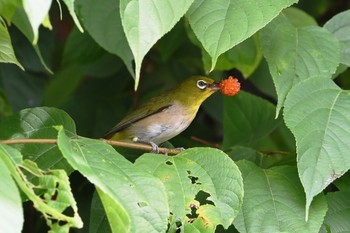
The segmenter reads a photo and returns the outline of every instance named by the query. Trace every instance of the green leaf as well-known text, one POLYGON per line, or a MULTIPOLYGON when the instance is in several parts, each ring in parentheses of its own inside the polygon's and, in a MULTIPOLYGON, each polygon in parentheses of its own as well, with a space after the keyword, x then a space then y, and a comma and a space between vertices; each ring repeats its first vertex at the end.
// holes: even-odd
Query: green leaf
POLYGON ((224 153, 216 149, 206 148, 192 148, 185 151, 176 156, 171 157, 164 155, 145 154, 138 158, 135 163, 137 167, 161 179, 166 188, 170 207, 171 217, 170 227, 180 225, 182 229, 193 228, 205 232, 213 232, 218 224, 220 224, 227 228, 231 225, 241 206, 243 195, 243 189, 241 175, 237 167, 231 159, 224 153), (188 222, 191 218, 192 222, 188 222))
POLYGON ((240 233, 251 232, 267 233, 274 232, 287 232, 291 233, 308 232, 318 232, 320 228, 327 210, 327 204, 323 195, 321 195, 316 198, 310 209, 310 217, 307 223, 304 219, 304 208, 305 204, 304 193, 299 181, 296 168, 289 166, 279 166, 268 169, 262 169, 250 162, 246 161, 239 161, 238 164, 243 176, 245 194, 241 211, 233 223, 240 233))
POLYGON ((304 81, 295 86, 287 97, 285 105, 284 117, 286 124, 290 129, 296 138, 297 152, 298 172, 306 194, 306 215, 313 198, 337 178, 343 175, 350 167, 350 157, 348 156, 350 149, 349 141, 350 139, 350 97, 349 92, 341 89, 328 78, 316 77, 304 81))
MULTIPOLYGON (((328 193, 326 197, 328 204, 329 208, 324 221, 324 225, 328 226, 330 230, 330 232, 335 233, 341 233, 350 232, 350 224, 349 220, 350 216, 350 205, 349 198, 350 192, 348 191, 338 191, 340 192, 328 193)), ((327 231, 321 231, 322 233, 327 231)))
POLYGON ((104 206, 112 229, 117 229, 119 226, 114 225, 116 216, 123 216, 124 224, 126 224, 125 229, 129 229, 129 232, 164 232, 166 229, 169 212, 165 190, 162 184, 158 179, 139 169, 119 154, 109 145, 101 141, 84 138, 75 139, 71 139, 66 136, 63 130, 59 130, 58 145, 64 156, 71 165, 82 174, 102 192, 102 202, 109 203, 113 200, 113 206, 119 209, 110 209, 109 206, 104 206))
POLYGON ((22 1, 20 0, 0 0, 0 14, 7 22, 11 22, 11 19, 13 15, 18 7, 22 7, 22 1))
POLYGON ((228 148, 234 145, 253 145, 258 141, 266 136, 279 124, 279 120, 274 119, 275 106, 266 100, 243 91, 240 91, 239 94, 233 97, 224 97, 224 133, 223 148, 228 148))
POLYGON ((349 38, 350 30, 350 10, 348 10, 338 14, 328 21, 324 26, 324 28, 328 29, 331 33, 332 32, 339 41, 341 54, 340 55, 340 62, 345 65, 350 66, 350 36, 349 38))
POLYGON ((123 28, 120 17, 119 4, 119 0, 106 0, 102 1, 96 0, 82 0, 77 2, 77 6, 81 11, 84 26, 94 40, 103 48, 109 52, 118 56, 122 59, 126 66, 132 76, 134 76, 133 68, 132 66, 133 56, 130 48, 124 33, 123 28))
POLYGON ((316 21, 313 17, 309 15, 305 12, 297 8, 293 7, 291 7, 284 9, 282 12, 283 15, 287 17, 291 24, 296 27, 311 26, 318 26, 317 22, 316 21))
POLYGON ((0 177, 1 175, 0 184, 0 190, 3 190, 0 193, 0 210, 1 208, 0 216, 1 220, 0 223, 0 227, 1 231, 6 232, 22 232, 22 228, 24 220, 23 214, 22 203, 20 196, 19 191, 16 185, 11 176, 10 172, 2 159, 2 156, 8 156, 4 151, 0 149, 0 177))
MULTIPOLYGON (((37 44, 37 40, 35 43, 32 42, 36 40, 39 38, 35 38, 35 34, 32 28, 29 20, 27 16, 25 11, 21 8, 18 8, 13 16, 12 21, 16 26, 25 36, 32 44, 33 47, 41 62, 41 63, 46 70, 51 74, 53 73, 46 63, 37 44)), ((37 8, 37 5, 33 6, 37 8)), ((42 1, 47 1, 45 0, 39 0, 42 1)), ((37 4, 36 2, 33 4, 37 4)), ((39 31, 35 32, 38 33, 38 32, 39 31)), ((29 1, 31 0, 26 0, 29 1)))
POLYGON ((63 0, 63 1, 67 7, 71 16, 72 16, 72 18, 75 24, 79 30, 79 31, 83 33, 84 31, 82 27, 76 14, 75 13, 75 8, 74 6, 75 0, 63 0))
POLYGON ((82 228, 83 224, 77 212, 77 207, 71 191, 67 174, 62 170, 56 170, 44 171, 38 168, 36 164, 29 160, 22 160, 22 156, 19 151, 9 146, 0 144, 0 157, 13 177, 21 191, 25 194, 27 198, 33 202, 33 206, 43 215, 49 228, 50 228, 55 232, 64 232, 68 233, 71 227, 82 228), (28 180, 26 175, 28 172, 36 177, 33 183, 28 180), (73 216, 71 217, 62 213, 67 210, 73 211, 73 216))
POLYGON ((252 1, 238 0, 218 0, 214 1, 196 0, 191 6, 187 14, 190 24, 194 32, 206 51, 208 52, 212 59, 211 62, 211 70, 213 70, 219 56, 228 50, 251 36, 260 29, 270 22, 273 18, 277 16, 282 9, 287 7, 298 1, 295 0, 282 0, 276 1, 272 4, 269 0, 252 1))
POLYGON ((154 44, 164 35, 174 27, 174 26, 187 11, 194 0, 179 0, 175 1, 169 0, 154 0, 150 1, 128 0, 120 0, 120 14, 123 27, 127 39, 133 54, 135 62, 135 89, 137 88, 139 81, 142 61, 144 57, 154 44))
POLYGON ((9 34, 5 25, 5 23, 0 17, 0 62, 11 63, 15 64, 23 70, 24 70, 23 66, 21 65, 17 59, 15 54, 11 43, 11 39, 9 34))
MULTIPOLYGON (((258 42, 258 36, 252 36, 246 40, 219 56, 216 67, 217 70, 230 70, 234 68, 238 69, 242 73, 245 78, 248 78, 255 70, 258 66, 261 60, 262 56, 258 42)), ((212 62, 208 62, 209 64, 212 62)))
POLYGON ((299 82, 315 75, 319 75, 329 77, 335 72, 339 62, 339 44, 336 38, 328 31, 322 28, 314 26, 300 27, 296 27, 284 16, 279 16, 263 29, 260 34, 263 53, 268 63, 271 75, 272 75, 278 96, 278 101, 276 115, 277 116, 284 103, 286 96, 292 87, 299 82))
POLYGON ((23 4, 24 10, 25 11, 27 16, 30 23, 33 34, 33 38, 32 42, 34 46, 37 42, 39 37, 39 26, 41 25, 45 18, 48 14, 51 4, 52 0, 38 0, 34 1, 30 0, 22 0, 23 4))
MULTIPOLYGON (((102 191, 97 187, 97 190, 100 198, 103 204, 105 212, 105 214, 108 218, 110 229, 114 232, 127 232, 130 228, 130 219, 128 215, 121 206, 117 203, 107 194, 102 191)), ((144 206, 140 206, 138 207, 142 207, 144 206)))
POLYGON ((98 193, 94 192, 91 204, 90 219, 89 229, 89 233, 110 233, 112 232, 108 222, 107 216, 105 211, 98 193))
MULTIPOLYGON (((68 114, 61 110, 53 108, 43 107, 36 107, 38 108, 25 109, 5 120, 0 126, 0 138, 3 139, 50 138, 57 138, 57 130, 52 127, 54 126, 61 125, 68 131, 74 134, 75 132, 75 126, 74 121, 70 118, 68 114)), ((72 169, 63 157, 55 144, 27 144, 23 145, 16 145, 15 147, 21 151, 25 159, 29 159, 37 163, 40 168, 44 170, 50 168, 64 168, 69 174, 72 170, 72 169)))

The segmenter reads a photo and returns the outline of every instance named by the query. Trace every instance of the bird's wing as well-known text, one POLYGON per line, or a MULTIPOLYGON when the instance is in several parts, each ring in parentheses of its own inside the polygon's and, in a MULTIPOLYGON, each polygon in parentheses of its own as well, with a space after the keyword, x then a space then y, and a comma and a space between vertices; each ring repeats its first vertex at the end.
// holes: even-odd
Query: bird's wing
MULTIPOLYGON (((133 112, 129 115, 124 118, 124 120, 123 120, 109 131, 102 137, 108 139, 110 138, 116 133, 124 129, 129 127, 130 125, 135 123, 139 121, 152 115, 156 114, 165 110, 172 106, 173 105, 169 104, 167 105, 166 105, 156 109, 141 110, 133 112)), ((143 108, 146 109, 148 108, 143 108)))

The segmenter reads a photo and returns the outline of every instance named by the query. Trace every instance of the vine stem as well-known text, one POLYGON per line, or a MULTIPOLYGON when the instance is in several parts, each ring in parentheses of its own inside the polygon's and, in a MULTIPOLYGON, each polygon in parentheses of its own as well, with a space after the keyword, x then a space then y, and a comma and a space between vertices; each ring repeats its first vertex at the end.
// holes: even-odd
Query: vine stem
MULTIPOLYGON (((147 151, 151 151, 153 146, 145 144, 135 143, 120 141, 108 140, 104 139, 98 139, 100 140, 104 142, 113 146, 129 148, 134 149, 147 151)), ((57 139, 48 139, 42 138, 44 139, 16 139, 0 140, 0 143, 7 144, 57 144, 57 139)), ((172 154, 174 155, 180 153, 182 150, 174 148, 160 148, 162 147, 158 148, 158 152, 164 154, 172 154)))

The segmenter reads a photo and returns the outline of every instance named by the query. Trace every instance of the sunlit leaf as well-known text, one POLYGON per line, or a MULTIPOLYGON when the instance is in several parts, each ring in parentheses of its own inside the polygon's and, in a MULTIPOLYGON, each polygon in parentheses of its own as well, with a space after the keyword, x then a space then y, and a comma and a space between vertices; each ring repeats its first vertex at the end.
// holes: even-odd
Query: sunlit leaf
MULTIPOLYGON (((12 232, 16 233, 22 232, 23 221, 24 223, 22 204, 18 188, 12 178, 10 172, 2 159, 3 156, 7 156, 9 155, 0 148, 0 177, 1 175, 0 184, 0 190, 3 190, 0 193, 0 210, 1 208, 0 217, 1 218, 0 225, 0 229, 4 232, 12 232)), ((2 148, 7 146, 1 145, 2 148)))
POLYGON ((349 155, 350 147, 350 107, 349 103, 350 99, 350 95, 348 91, 344 91, 334 84, 331 79, 319 77, 315 77, 306 80, 295 86, 287 97, 285 105, 284 117, 286 124, 290 129, 296 138, 298 170, 300 178, 305 190, 306 196, 306 213, 314 197, 318 194, 337 178, 343 175, 350 167, 350 159, 349 155))
POLYGON ((139 169, 119 154, 109 145, 104 142, 85 138, 71 139, 65 135, 63 130, 59 130, 58 145, 64 156, 73 168, 77 170, 82 174, 102 192, 102 203, 106 204, 113 201, 114 208, 110 208, 111 205, 104 206, 112 230, 121 229, 119 225, 114 223, 125 224, 124 229, 129 229, 130 232, 138 232, 142 231, 149 232, 164 232, 167 226, 167 220, 169 213, 169 209, 164 187, 158 179, 139 169))
POLYGON ((205 232, 213 232, 218 224, 222 225, 226 228, 230 225, 238 212, 242 203, 243 191, 241 176, 239 171, 233 161, 224 153, 216 149, 204 148, 193 148, 185 151, 176 156, 171 157, 163 155, 145 154, 136 161, 136 165, 143 170, 147 171, 160 179, 165 185, 168 197, 172 219, 170 226, 181 226, 181 229, 192 228, 205 232))
POLYGON ((257 31, 263 27, 273 19, 283 9, 298 1, 295 0, 285 0, 273 1, 273 3, 269 0, 252 1, 240 0, 217 0, 213 1, 197 0, 191 5, 191 7, 187 14, 190 24, 194 32, 206 51, 208 52, 212 59, 211 62, 211 70, 213 70, 219 56, 228 50, 251 36, 257 31))
POLYGON ((169 0, 150 0, 146 1, 140 0, 120 0, 120 14, 123 27, 126 37, 133 54, 135 62, 135 88, 137 88, 140 76, 142 62, 144 57, 154 44, 165 34, 172 29, 179 20, 186 12, 194 0, 179 0, 175 1, 169 0))
POLYGON ((349 38, 350 32, 350 10, 348 10, 338 14, 328 21, 324 26, 327 29, 334 34, 339 41, 341 50, 340 48, 341 53, 340 62, 348 66, 350 66, 350 36, 349 38))
POLYGON ((23 6, 27 16, 30 23, 33 34, 33 38, 32 41, 33 45, 37 44, 37 43, 39 36, 39 26, 41 25, 48 13, 51 5, 52 0, 38 0, 34 1, 30 0, 22 0, 23 2, 23 6))
POLYGON ((274 81, 278 97, 278 101, 276 115, 278 115, 280 110, 284 104, 285 98, 292 87, 299 82, 315 75, 320 75, 330 77, 335 72, 339 62, 339 44, 336 38, 328 31, 322 28, 314 26, 296 27, 292 24, 286 16, 279 16, 261 31, 260 36, 263 53, 268 63, 270 72, 274 81))

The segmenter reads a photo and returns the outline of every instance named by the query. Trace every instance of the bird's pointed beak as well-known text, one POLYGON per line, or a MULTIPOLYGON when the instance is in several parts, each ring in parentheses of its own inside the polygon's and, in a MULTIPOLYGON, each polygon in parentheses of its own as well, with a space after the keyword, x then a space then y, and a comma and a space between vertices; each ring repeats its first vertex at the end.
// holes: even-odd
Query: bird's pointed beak
POLYGON ((206 87, 212 91, 216 91, 220 90, 220 87, 219 82, 215 82, 210 84, 206 87))

